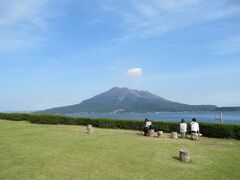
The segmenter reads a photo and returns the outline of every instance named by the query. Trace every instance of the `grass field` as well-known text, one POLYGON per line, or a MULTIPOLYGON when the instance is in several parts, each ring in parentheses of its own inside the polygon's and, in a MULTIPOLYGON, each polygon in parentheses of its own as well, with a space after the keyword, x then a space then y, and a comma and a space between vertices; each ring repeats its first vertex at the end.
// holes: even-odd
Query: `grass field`
POLYGON ((11 179, 105 179, 131 179, 129 180, 140 179, 196 179, 216 179, 220 180, 240 178, 240 140, 231 140, 207 138, 203 137, 197 142, 186 139, 171 139, 167 133, 164 138, 159 139, 141 136, 138 131, 103 129, 94 129, 94 134, 90 135, 86 133, 86 127, 80 126, 50 125, 37 125, 26 122, 20 122, 0 120, 0 180, 11 179), (190 162, 182 162, 177 159, 179 150, 183 148, 189 149, 192 161, 190 162))

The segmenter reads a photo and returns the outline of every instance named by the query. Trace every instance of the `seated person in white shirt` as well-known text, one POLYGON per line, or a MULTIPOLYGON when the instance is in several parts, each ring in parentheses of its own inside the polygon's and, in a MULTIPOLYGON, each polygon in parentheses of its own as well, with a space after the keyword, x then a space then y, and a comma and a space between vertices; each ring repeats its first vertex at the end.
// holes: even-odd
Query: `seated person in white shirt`
POLYGON ((152 123, 151 121, 146 118, 145 121, 144 130, 144 134, 145 136, 149 135, 149 130, 153 128, 152 123))
POLYGON ((181 119, 180 128, 180 132, 181 134, 185 134, 186 137, 187 134, 187 124, 185 120, 183 119, 181 119))
POLYGON ((193 118, 191 123, 190 124, 191 128, 191 132, 194 133, 200 133, 199 125, 196 121, 196 118, 193 118))
POLYGON ((152 126, 152 122, 148 120, 146 123, 146 127, 150 128, 152 126))
POLYGON ((143 131, 144 131, 144 136, 147 136, 148 134, 149 127, 148 122, 149 121, 146 117, 145 119, 143 131))

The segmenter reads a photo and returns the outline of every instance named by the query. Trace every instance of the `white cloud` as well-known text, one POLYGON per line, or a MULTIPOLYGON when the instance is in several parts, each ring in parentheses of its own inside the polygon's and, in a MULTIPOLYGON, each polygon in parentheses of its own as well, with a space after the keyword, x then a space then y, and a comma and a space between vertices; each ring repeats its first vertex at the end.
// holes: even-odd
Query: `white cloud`
POLYGON ((115 41, 125 41, 136 38, 146 38, 160 35, 167 32, 180 28, 187 27, 199 23, 212 21, 220 19, 237 15, 240 15, 240 3, 233 0, 224 0, 220 1, 216 0, 209 1, 205 0, 173 0, 169 1, 163 0, 147 0, 149 1, 133 0, 130 1, 126 0, 118 0, 114 1, 105 1, 102 6, 102 10, 108 15, 112 17, 117 19, 116 27, 122 28, 123 32, 115 41))
POLYGON ((51 19, 57 16, 55 9, 56 6, 53 8, 54 1, 48 0, 20 0, 22 1, 16 0, 7 0, 9 1, 0 0, 0 52, 9 52, 26 48, 34 47, 35 46, 41 44, 46 41, 48 36, 50 33, 51 19))
POLYGON ((132 68, 128 70, 126 74, 128 75, 126 76, 133 78, 137 78, 142 76, 142 69, 140 68, 132 68))

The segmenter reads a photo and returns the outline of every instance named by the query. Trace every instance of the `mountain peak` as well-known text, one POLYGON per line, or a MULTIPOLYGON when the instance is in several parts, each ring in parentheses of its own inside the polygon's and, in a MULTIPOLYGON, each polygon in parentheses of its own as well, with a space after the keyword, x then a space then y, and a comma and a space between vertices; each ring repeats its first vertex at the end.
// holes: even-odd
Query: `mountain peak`
POLYGON ((113 87, 109 90, 121 90, 126 89, 124 90, 129 90, 129 88, 125 87, 113 87))
POLYGON ((118 87, 114 87, 112 88, 108 91, 103 94, 107 94, 111 95, 115 94, 115 96, 119 96, 121 100, 125 98, 126 97, 130 98, 128 97, 134 96, 139 98, 148 99, 158 99, 165 100, 165 99, 153 94, 148 91, 144 90, 130 89, 126 87, 121 87, 123 88, 118 87))
POLYGON ((189 111, 210 110, 214 110, 217 106, 193 106, 176 102, 170 101, 153 94, 148 91, 132 89, 125 87, 119 88, 121 87, 114 87, 109 90, 93 97, 75 105, 56 108, 50 109, 42 112, 49 113, 78 113, 82 112, 95 113, 101 113, 120 112, 119 109, 122 112, 142 112, 140 113, 149 112, 172 111, 189 111))

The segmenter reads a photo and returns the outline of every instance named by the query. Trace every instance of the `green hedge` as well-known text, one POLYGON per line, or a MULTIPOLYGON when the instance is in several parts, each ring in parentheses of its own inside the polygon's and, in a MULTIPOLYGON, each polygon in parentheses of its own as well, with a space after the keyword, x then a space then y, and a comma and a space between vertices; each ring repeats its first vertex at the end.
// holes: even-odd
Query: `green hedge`
MULTIPOLYGON (((59 115, 32 114, 8 113, 0 113, 0 119, 12 120, 17 121, 28 121, 32 123, 41 124, 54 124, 77 125, 86 125, 90 124, 95 127, 104 128, 122 129, 139 130, 143 130, 143 120, 121 120, 117 119, 97 118, 72 117, 63 116, 59 115)), ((202 134, 207 137, 224 138, 229 138, 240 139, 240 125, 224 124, 202 123, 200 123, 200 129, 202 134)), ((152 121, 154 126, 155 131, 161 130, 165 132, 179 132, 179 123, 175 122, 152 121)))

